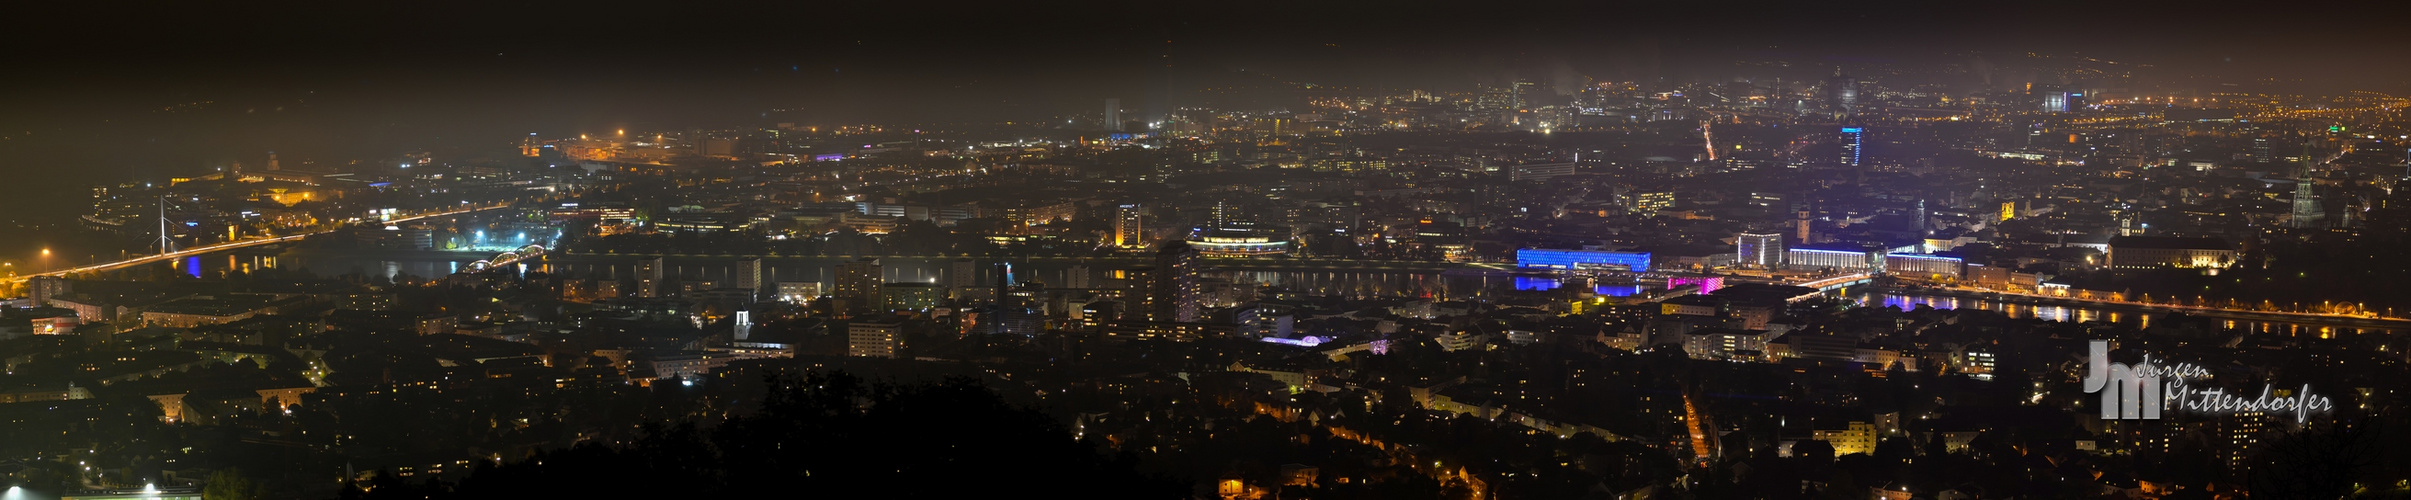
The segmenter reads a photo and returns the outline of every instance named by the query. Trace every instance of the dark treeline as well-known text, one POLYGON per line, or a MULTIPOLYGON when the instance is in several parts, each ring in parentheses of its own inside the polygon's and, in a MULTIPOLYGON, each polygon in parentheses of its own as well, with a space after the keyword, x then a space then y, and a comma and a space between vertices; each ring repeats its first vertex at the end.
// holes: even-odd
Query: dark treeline
POLYGON ((801 374, 773 376, 760 410, 706 427, 690 422, 651 425, 642 437, 621 445, 591 443, 544 453, 525 461, 485 467, 458 483, 406 481, 388 474, 346 490, 343 498, 673 498, 778 492, 783 494, 850 493, 886 498, 961 498, 1025 494, 1062 498, 1175 498, 1187 493, 1185 483, 1136 473, 1133 458, 1105 456, 1044 413, 1010 404, 974 379, 954 378, 932 383, 873 383, 843 372, 801 374))

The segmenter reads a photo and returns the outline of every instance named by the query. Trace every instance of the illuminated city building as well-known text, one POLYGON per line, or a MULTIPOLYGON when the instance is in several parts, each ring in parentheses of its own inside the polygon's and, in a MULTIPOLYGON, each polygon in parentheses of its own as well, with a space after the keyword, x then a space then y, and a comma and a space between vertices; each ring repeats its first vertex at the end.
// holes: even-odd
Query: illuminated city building
POLYGON ((805 282, 781 282, 777 284, 777 293, 778 300, 794 304, 802 304, 814 300, 823 295, 823 283, 806 280, 805 282))
POLYGON ((1737 236, 1735 264, 1740 267, 1759 269, 1772 269, 1782 267, 1785 255, 1784 235, 1777 233, 1742 233, 1737 236))
POLYGON ((1518 267, 1575 270, 1597 270, 1646 271, 1650 269, 1650 253, 1594 250, 1570 250, 1518 249, 1517 254, 1518 267))
POLYGON ((882 304, 881 294, 885 280, 883 267, 878 259, 863 259, 839 264, 832 295, 845 301, 849 309, 857 312, 864 311, 882 304))
POLYGON ((922 311, 936 307, 945 299, 947 288, 930 283, 904 282, 883 284, 880 295, 883 303, 881 310, 899 310, 922 311))
POLYGON ((1964 268, 1964 262, 1961 258, 1929 255, 1893 253, 1885 255, 1883 270, 1891 275, 1921 278, 1935 278, 1940 277, 1955 278, 1962 275, 1964 268))
POLYGON ((1876 449, 1877 434, 1874 427, 1871 423, 1860 421, 1853 421, 1848 423, 1845 429, 1837 430, 1812 430, 1812 439, 1828 442, 1837 456, 1856 454, 1872 454, 1876 449))
POLYGON ((1671 208, 1676 204, 1676 195, 1673 191, 1636 192, 1628 196, 1626 202, 1628 210, 1635 213, 1651 214, 1671 208))
POLYGON ((2206 237, 2119 236, 2109 239, 2106 259, 2111 269, 2144 269, 2164 267, 2215 270, 2233 266, 2238 258, 2238 253, 2232 244, 2220 238, 2206 237))
POLYGON ((663 258, 654 257, 638 260, 636 271, 637 277, 636 290, 638 298, 655 298, 660 296, 661 290, 665 285, 665 267, 663 258))
POLYGON ((1113 245, 1122 248, 1141 248, 1151 243, 1144 230, 1145 207, 1140 204, 1122 204, 1116 210, 1113 245))
POLYGON ((847 356, 854 357, 896 358, 902 346, 901 324, 893 322, 856 322, 848 324, 848 343, 847 356))
POLYGON ((1859 271, 1880 269, 1885 260, 1881 253, 1862 250, 1812 248, 1791 248, 1786 251, 1785 263, 1787 267, 1795 269, 1831 269, 1839 271, 1859 271))
POLYGON ((1863 160, 1864 132, 1863 127, 1840 127, 1841 143, 1840 162, 1849 166, 1860 166, 1863 160))
POLYGON ((1154 266, 1147 269, 1143 279, 1149 320, 1157 322, 1196 322, 1204 301, 1196 263, 1200 253, 1187 241, 1170 241, 1159 247, 1154 256, 1154 266))

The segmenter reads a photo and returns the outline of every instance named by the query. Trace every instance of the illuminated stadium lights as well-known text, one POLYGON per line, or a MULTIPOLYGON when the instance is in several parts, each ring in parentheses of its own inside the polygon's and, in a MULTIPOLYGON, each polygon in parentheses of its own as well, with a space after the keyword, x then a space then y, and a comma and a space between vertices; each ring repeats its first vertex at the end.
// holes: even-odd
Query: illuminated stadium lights
POLYGON ((1288 253, 1289 241, 1277 241, 1267 236, 1236 236, 1210 235, 1189 243, 1203 255, 1210 256, 1245 256, 1276 255, 1288 253))
POLYGON ((1287 254, 1292 243, 1286 239, 1287 228, 1272 226, 1261 226, 1247 221, 1227 221, 1188 243, 1202 255, 1213 257, 1243 257, 1287 254))
POLYGON ((1517 253, 1518 267, 1576 270, 1620 270, 1643 271, 1650 269, 1650 254, 1646 252, 1619 252, 1615 251, 1520 249, 1517 253))

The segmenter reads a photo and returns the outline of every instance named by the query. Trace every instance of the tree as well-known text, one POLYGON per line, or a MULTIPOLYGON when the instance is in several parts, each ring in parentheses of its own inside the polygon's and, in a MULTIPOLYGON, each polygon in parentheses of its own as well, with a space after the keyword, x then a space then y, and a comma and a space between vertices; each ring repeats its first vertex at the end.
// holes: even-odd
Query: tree
POLYGON ((2259 464, 2250 471, 2251 494, 2256 497, 2281 498, 2338 498, 2350 495, 2361 473, 2375 465, 2381 452, 2380 441, 2384 437, 2373 421, 2357 425, 2334 423, 2320 429, 2306 429, 2288 434, 2274 442, 2255 457, 2259 464))
POLYGON ((244 475, 240 470, 231 468, 212 472, 207 478, 202 493, 204 500, 259 500, 269 498, 265 486, 244 475))
POLYGON ((871 383, 842 372, 774 377, 758 411, 706 428, 690 423, 648 425, 642 436, 617 446, 591 443, 538 456, 528 461, 481 469, 451 492, 461 497, 592 496, 623 498, 707 496, 768 492, 881 492, 883 497, 960 498, 1043 491, 1059 498, 1176 498, 1182 486, 1137 474, 1133 462, 1104 457, 1090 444, 1075 441, 1066 426, 1043 413, 1009 404, 975 380, 958 378, 930 384, 871 383))

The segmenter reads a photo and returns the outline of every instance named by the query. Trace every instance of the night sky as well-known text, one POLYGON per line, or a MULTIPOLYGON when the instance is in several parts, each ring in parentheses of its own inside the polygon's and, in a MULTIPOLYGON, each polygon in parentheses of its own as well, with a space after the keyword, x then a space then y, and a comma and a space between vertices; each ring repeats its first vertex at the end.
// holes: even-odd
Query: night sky
POLYGON ((15 216, 56 217, 81 211, 87 186, 202 171, 232 161, 259 162, 273 149, 289 162, 376 159, 408 149, 488 142, 532 131, 554 135, 623 127, 730 127, 771 121, 908 124, 1030 119, 1086 110, 1108 96, 1139 106, 1178 105, 1192 88, 1280 81, 1447 90, 1518 79, 1680 80, 1778 76, 1733 69, 1735 58, 1817 61, 1796 71, 1812 74, 1827 64, 1975 64, 2036 50, 2147 62, 2178 72, 2214 74, 2240 82, 2269 77, 2308 89, 2403 90, 2411 40, 2397 34, 2404 6, 2384 3, 2291 2, 2244 6, 2162 2, 2105 6, 2087 2, 1761 2, 1320 2, 860 3, 536 2, 497 6, 482 2, 262 2, 231 5, 58 2, 15 6, 0 40, 10 54, 0 84, 0 172, 19 179, 0 210, 15 216))

